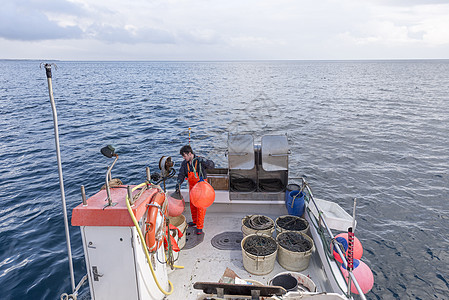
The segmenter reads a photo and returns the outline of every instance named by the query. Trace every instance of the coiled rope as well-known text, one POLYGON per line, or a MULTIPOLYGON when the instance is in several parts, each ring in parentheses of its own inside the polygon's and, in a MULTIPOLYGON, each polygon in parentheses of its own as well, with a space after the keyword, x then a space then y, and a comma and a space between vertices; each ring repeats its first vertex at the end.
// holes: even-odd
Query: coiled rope
POLYGON ((246 216, 243 222, 244 225, 249 228, 256 230, 265 230, 273 227, 274 225, 274 221, 269 218, 265 216, 261 215, 248 215, 250 216, 246 216))
POLYGON ((290 251, 295 252, 305 252, 313 248, 313 244, 301 234, 297 232, 286 232, 280 234, 277 239, 280 246, 290 251))
POLYGON ((230 185, 231 191, 240 192, 251 192, 256 190, 256 185, 255 181, 249 178, 237 176, 235 175, 231 176, 230 183, 230 185))
MULTIPOLYGON (((239 175, 233 174, 230 179, 230 185, 231 191, 240 192, 249 192, 256 191, 257 187, 256 183, 253 179, 239 175)), ((277 178, 267 178, 263 179, 259 179, 259 185, 258 187, 261 192, 280 192, 284 190, 285 186, 281 180, 277 178)))
POLYGON ((259 188, 261 191, 268 192, 278 192, 283 191, 285 187, 281 180, 277 178, 269 178, 265 179, 259 179, 259 188))
POLYGON ((245 242, 243 246, 244 250, 249 253, 256 256, 266 256, 274 253, 277 249, 277 245, 276 241, 272 238, 267 236, 261 235, 254 235, 246 238, 245 242))
POLYGON ((277 226, 281 228, 286 230, 297 231, 301 231, 306 229, 308 224, 307 225, 307 221, 298 217, 292 216, 284 216, 286 217, 281 217, 276 221, 277 226))

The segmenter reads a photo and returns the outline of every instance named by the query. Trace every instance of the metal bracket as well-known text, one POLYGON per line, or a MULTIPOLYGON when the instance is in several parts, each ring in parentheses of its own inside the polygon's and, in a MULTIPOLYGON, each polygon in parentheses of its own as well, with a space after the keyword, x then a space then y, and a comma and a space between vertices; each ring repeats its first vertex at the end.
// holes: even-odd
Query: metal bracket
POLYGON ((97 266, 92 266, 92 272, 94 280, 95 281, 99 281, 99 277, 103 277, 103 274, 98 273, 98 271, 97 266))
MULTIPOLYGON (((111 204, 107 203, 109 204, 104 205, 103 210, 107 208, 108 207, 113 207, 117 205, 119 203, 117 202, 112 202, 111 204)), ((106 198, 105 202, 107 200, 106 198)))
POLYGON ((253 290, 255 289, 251 290, 251 299, 254 300, 259 300, 260 298, 260 290, 253 290))
POLYGON ((219 298, 224 298, 224 288, 216 288, 217 296, 219 298))

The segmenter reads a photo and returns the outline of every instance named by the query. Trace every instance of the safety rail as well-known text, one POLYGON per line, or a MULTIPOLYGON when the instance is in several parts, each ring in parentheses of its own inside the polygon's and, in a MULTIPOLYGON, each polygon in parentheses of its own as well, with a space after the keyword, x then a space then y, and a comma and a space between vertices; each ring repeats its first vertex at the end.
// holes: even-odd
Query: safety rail
MULTIPOLYGON (((319 208, 315 200, 311 189, 309 185, 303 177, 295 178, 301 180, 301 191, 306 190, 308 195, 309 206, 311 201, 315 207, 317 212, 319 213, 319 225, 322 223, 324 227, 331 239, 332 240, 336 240, 331 230, 327 224, 325 219, 322 216, 322 212, 319 208)), ((357 280, 352 271, 349 271, 348 273, 362 300, 367 300, 357 280)), ((347 262, 346 257, 341 250, 340 247, 335 247, 342 260, 344 266, 347 266, 347 262)), ((348 287, 352 282, 348 280, 348 287)), ((350 291, 349 287, 347 291, 350 291)))

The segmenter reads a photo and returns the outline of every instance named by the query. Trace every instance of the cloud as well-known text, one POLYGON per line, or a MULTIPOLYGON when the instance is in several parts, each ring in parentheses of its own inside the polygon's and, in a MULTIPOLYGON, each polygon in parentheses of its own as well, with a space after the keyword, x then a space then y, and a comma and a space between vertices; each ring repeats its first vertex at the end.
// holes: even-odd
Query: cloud
MULTIPOLYGON (((412 46, 417 45, 431 47, 442 45, 449 46, 449 33, 446 29, 449 24, 447 17, 449 14, 449 4, 442 5, 438 4, 436 5, 425 5, 405 7, 389 7, 387 10, 384 6, 372 7, 369 13, 365 15, 366 21, 356 23, 358 25, 337 34, 336 37, 356 45, 379 45, 386 46, 391 48, 397 46, 412 46)), ((417 3, 420 1, 412 1, 417 3)))
MULTIPOLYGON (((60 55, 65 55, 70 59, 78 59, 73 53, 79 53, 79 59, 83 57, 102 59, 105 52, 112 58, 135 59, 234 59, 347 59, 360 57, 369 58, 381 53, 386 57, 396 47, 395 53, 404 53, 404 47, 408 47, 410 52, 417 48, 420 57, 447 57, 446 51, 449 46, 449 34, 446 29, 449 25, 449 3, 442 0, 367 0, 362 2, 355 0, 324 0, 319 2, 283 0, 233 0, 212 2, 204 0, 177 0, 161 1, 135 0, 131 1, 108 0, 3 0, 0 12, 0 39, 8 48, 23 47, 23 42, 33 46, 53 44, 57 39, 64 51, 54 50, 60 60, 65 58, 60 55), (366 56, 360 51, 368 51, 366 56)), ((7 50, 4 46, 0 51, 1 57, 13 57, 23 52, 7 50)), ((29 56, 37 55, 29 48, 29 56)))
POLYGON ((49 2, 31 1, 14 1, 6 0, 6 3, 2 3, 2 7, 0 11, 0 37, 11 40, 29 40, 34 41, 38 40, 59 39, 63 38, 67 39, 78 38, 82 36, 82 30, 77 26, 60 26, 57 22, 51 21, 43 11, 39 4, 49 8, 53 13, 65 13, 73 10, 72 4, 64 1, 54 1, 54 7, 49 2))
POLYGON ((145 27, 141 28, 137 28, 133 26, 127 26, 123 27, 110 25, 103 25, 95 23, 86 30, 86 37, 93 39, 110 43, 118 43, 133 44, 142 43, 165 44, 172 44, 176 42, 175 36, 171 33, 165 30, 145 27))
POLYGON ((176 41, 175 35, 166 30, 142 26, 136 26, 124 24, 118 12, 110 9, 93 5, 89 6, 81 3, 77 4, 62 0, 39 1, 33 0, 7 0, 0 12, 0 37, 10 40, 25 41, 38 41, 59 39, 63 40, 74 39, 93 39, 110 43, 128 43, 132 44, 141 43, 164 43, 171 44, 176 41))

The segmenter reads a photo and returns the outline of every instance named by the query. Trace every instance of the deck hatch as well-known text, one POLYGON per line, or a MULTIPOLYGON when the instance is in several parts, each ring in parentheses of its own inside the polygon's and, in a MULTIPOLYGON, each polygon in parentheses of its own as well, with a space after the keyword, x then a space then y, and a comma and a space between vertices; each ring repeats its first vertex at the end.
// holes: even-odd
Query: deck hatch
POLYGON ((220 250, 241 250, 241 242, 243 238, 243 234, 240 230, 239 232, 223 232, 214 236, 211 241, 212 246, 220 250))

